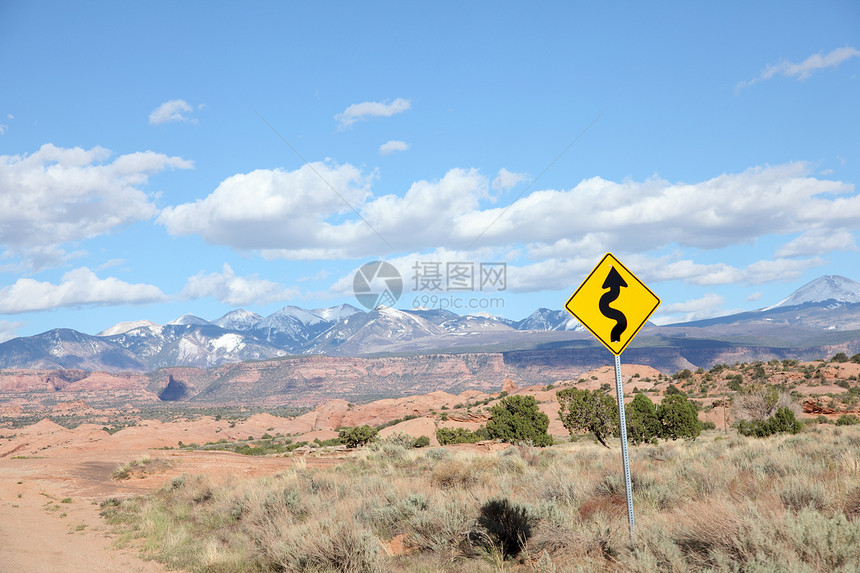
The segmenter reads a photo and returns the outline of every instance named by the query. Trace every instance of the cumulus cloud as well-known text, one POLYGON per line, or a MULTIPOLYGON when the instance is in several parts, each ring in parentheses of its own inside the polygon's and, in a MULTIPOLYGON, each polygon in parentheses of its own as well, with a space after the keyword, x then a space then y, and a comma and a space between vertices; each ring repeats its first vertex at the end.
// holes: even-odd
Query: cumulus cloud
POLYGON ((567 288, 578 272, 590 269, 595 258, 610 250, 643 257, 643 266, 654 280, 680 280, 700 286, 741 282, 755 284, 792 277, 823 262, 816 257, 829 249, 852 247, 848 237, 860 224, 860 200, 849 183, 812 177, 808 164, 798 163, 753 168, 695 183, 671 183, 655 177, 647 180, 615 182, 595 177, 566 190, 538 190, 504 207, 485 208, 484 200, 489 199, 490 180, 473 169, 451 169, 441 179, 416 181, 402 194, 372 196, 369 178, 350 165, 340 166, 316 163, 319 172, 347 195, 361 216, 351 213, 317 175, 305 168, 294 171, 262 171, 230 177, 206 198, 164 210, 159 220, 173 235, 199 234, 208 242, 256 252, 268 259, 354 259, 371 256, 387 257, 446 249, 472 252, 474 238, 482 236, 477 246, 503 254, 520 247, 524 256, 536 262, 511 271, 511 288, 521 291, 567 288), (703 264, 680 256, 653 258, 639 254, 670 248, 719 249, 752 243, 760 237, 785 235, 826 228, 842 229, 826 240, 813 234, 780 249, 775 259, 740 268, 724 263, 703 264), (819 248, 813 251, 808 245, 817 242, 819 248))
POLYGON ((774 253, 779 257, 791 257, 820 255, 835 251, 857 251, 857 246, 853 234, 845 229, 837 229, 820 228, 809 230, 784 245, 774 253))
POLYGON ((288 301, 299 295, 299 290, 295 288, 286 288, 274 282, 265 279, 261 279, 256 275, 244 277, 236 276, 230 265, 224 263, 221 273, 207 273, 202 272, 189 278, 183 292, 183 297, 192 299, 207 297, 212 297, 223 303, 236 307, 254 304, 264 304, 277 301, 288 301))
POLYGON ((100 279, 88 267, 80 267, 64 274, 59 284, 43 282, 28 278, 19 279, 13 284, 0 289, 0 314, 12 314, 66 307, 87 306, 105 306, 125 304, 139 304, 164 301, 166 297, 158 287, 146 284, 131 284, 112 277, 100 279))
POLYGON ((736 87, 736 92, 750 85, 779 76, 805 80, 809 78, 817 71, 829 68, 834 68, 843 62, 852 58, 860 57, 860 50, 850 46, 836 49, 826 54, 819 53, 811 56, 799 63, 794 63, 786 60, 774 65, 769 65, 761 72, 759 76, 751 80, 740 82, 736 87))
POLYGON ((376 117, 389 117, 409 110, 411 106, 410 100, 401 98, 397 98, 392 103, 382 102, 375 102, 369 101, 351 105, 347 107, 345 111, 335 116, 339 124, 340 129, 344 129, 354 124, 354 123, 376 117))
POLYGON ((524 197, 505 208, 480 209, 480 201, 488 196, 489 181, 476 170, 452 169, 440 180, 415 182, 402 197, 392 194, 372 199, 366 179, 351 165, 336 167, 319 164, 325 178, 346 178, 339 186, 351 190, 359 180, 362 202, 354 202, 367 224, 355 217, 342 221, 328 221, 341 212, 340 204, 317 176, 303 168, 294 172, 268 171, 234 176, 224 182, 208 198, 165 210, 160 219, 173 234, 200 233, 206 240, 243 249, 269 249, 268 256, 286 258, 382 255, 374 229, 401 251, 465 245, 483 232, 482 242, 486 247, 526 243, 534 256, 561 257, 618 249, 634 244, 640 252, 675 244, 699 248, 717 248, 746 243, 764 235, 800 232, 820 224, 854 225, 860 216, 860 199, 849 184, 809 177, 807 164, 794 163, 771 167, 753 168, 738 174, 726 174, 697 184, 671 183, 658 179, 617 183, 597 177, 586 180, 569 190, 541 190, 524 197), (296 216, 315 223, 287 239, 285 230, 296 216), (285 194, 302 199, 294 203, 282 199, 285 194))
POLYGON ((390 140, 380 146, 379 150, 380 154, 384 155, 388 155, 396 151, 405 151, 409 149, 409 144, 405 142, 397 140, 390 140))
POLYGON ((46 143, 35 153, 28 155, 0 156, 0 245, 19 255, 56 262, 66 256, 60 247, 63 243, 91 238, 136 221, 149 219, 157 214, 157 208, 141 187, 147 183, 149 176, 168 168, 187 169, 192 167, 192 163, 176 156, 171 157, 149 151, 122 155, 110 162, 111 151, 100 147, 89 149, 57 147, 46 143))
POLYGON ((497 190, 506 190, 514 187, 518 184, 528 179, 528 175, 520 173, 515 173, 503 168, 501 168, 492 183, 492 189, 497 190))
POLYGON ((492 242, 525 241, 554 244, 567 239, 571 244, 583 241, 600 242, 604 251, 635 244, 640 252, 671 244, 701 248, 717 248, 751 241, 762 235, 794 232, 808 228, 816 222, 830 220, 831 224, 856 219, 860 212, 860 198, 855 195, 837 198, 822 196, 826 194, 847 194, 854 190, 851 185, 835 181, 821 180, 809 176, 807 164, 792 163, 778 166, 754 168, 738 174, 725 174, 696 184, 672 183, 654 178, 642 182, 628 181, 617 183, 598 177, 583 181, 569 191, 541 190, 521 198, 508 207, 468 213, 458 221, 462 235, 469 229, 476 235, 483 229, 487 229, 482 240, 492 242), (505 215, 495 221, 498 213, 506 209, 505 215))
MULTIPOLYGON (((364 236, 356 229, 365 227, 364 222, 351 220, 335 225, 325 219, 351 212, 351 206, 360 205, 369 194, 369 185, 374 175, 366 176, 353 166, 319 162, 305 165, 294 171, 260 169, 226 178, 207 198, 163 209, 157 220, 173 235, 198 234, 210 243, 229 245, 239 250, 278 249, 300 252, 319 249, 318 258, 325 258, 326 251, 322 247, 346 245, 354 238, 364 236)), ((313 258, 302 254, 298 258, 313 258)))
POLYGON ((0 124, 0 135, 4 135, 7 131, 8 130, 8 126, 4 124, 0 124))
MULTIPOLYGON (((196 119, 189 116, 195 110, 191 105, 184 100, 180 99, 166 101, 149 114, 149 125, 157 125, 170 122, 196 123, 196 119)), ((203 108, 202 104, 199 108, 203 108)))

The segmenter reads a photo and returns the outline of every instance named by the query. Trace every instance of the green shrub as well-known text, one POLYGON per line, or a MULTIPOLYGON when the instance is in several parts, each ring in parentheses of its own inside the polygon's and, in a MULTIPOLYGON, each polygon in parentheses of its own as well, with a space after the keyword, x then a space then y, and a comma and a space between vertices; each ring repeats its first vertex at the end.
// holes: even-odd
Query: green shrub
POLYGON ((850 414, 844 414, 839 417, 836 421, 837 426, 849 425, 853 425, 860 424, 860 420, 857 416, 850 414))
POLYGON ((598 390, 590 391, 582 389, 571 388, 557 392, 556 397, 560 404, 559 415, 563 424, 573 437, 577 431, 590 431, 603 446, 609 447, 605 440, 610 436, 619 432, 619 426, 617 408, 614 399, 598 390))
POLYGON ((685 393, 672 384, 670 384, 667 388, 664 393, 665 396, 678 395, 686 397, 686 393, 685 393))
POLYGON ((674 440, 679 438, 694 439, 699 436, 702 430, 702 424, 699 420, 695 405, 689 401, 681 394, 665 395, 660 405, 656 409, 658 418, 661 424, 661 437, 674 440))
POLYGON ((350 448, 362 447, 375 438, 378 433, 378 429, 366 425, 347 428, 342 428, 339 432, 339 438, 341 442, 350 448))
POLYGON ((738 432, 745 436, 766 437, 779 433, 785 433, 796 434, 803 430, 803 425, 795 416, 794 412, 789 407, 780 407, 776 413, 767 420, 739 421, 737 425, 738 432))
POLYGON ((743 377, 740 373, 729 377, 729 382, 727 383, 727 387, 732 390, 738 392, 742 391, 743 377))
POLYGON ((466 443, 475 443, 489 438, 486 428, 482 427, 473 432, 465 428, 438 428, 435 434, 440 445, 444 445, 466 443))
POLYGON ((637 393, 630 405, 626 409, 626 417, 628 438, 636 445, 643 443, 647 443, 660 436, 661 432, 661 424, 657 414, 655 405, 644 393, 637 393))
POLYGON ((486 430, 491 439, 497 439, 511 443, 527 441, 539 447, 547 446, 552 444, 552 437, 548 435, 547 430, 549 423, 549 417, 539 410, 537 402, 533 396, 523 396, 515 395, 506 397, 491 409, 491 417, 486 426, 486 430))
POLYGON ((847 362, 849 361, 849 357, 843 352, 839 352, 831 358, 830 362, 843 363, 847 362))
POLYGON ((412 445, 416 448, 426 447, 430 445, 430 439, 427 435, 423 435, 416 438, 415 439, 412 445))

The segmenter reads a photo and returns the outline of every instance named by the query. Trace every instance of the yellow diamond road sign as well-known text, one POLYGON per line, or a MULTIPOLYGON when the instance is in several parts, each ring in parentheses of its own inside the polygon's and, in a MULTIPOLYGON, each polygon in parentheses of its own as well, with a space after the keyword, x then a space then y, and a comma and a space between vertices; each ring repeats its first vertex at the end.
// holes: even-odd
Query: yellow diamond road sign
POLYGON ((607 253, 567 302, 565 308, 576 318, 603 344, 615 355, 620 355, 660 304, 660 299, 643 283, 611 254, 607 253))

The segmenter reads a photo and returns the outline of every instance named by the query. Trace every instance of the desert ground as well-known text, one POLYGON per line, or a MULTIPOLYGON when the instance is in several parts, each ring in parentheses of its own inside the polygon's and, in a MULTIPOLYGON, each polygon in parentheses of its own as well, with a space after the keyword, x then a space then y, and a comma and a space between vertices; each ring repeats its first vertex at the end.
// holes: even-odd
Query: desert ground
MULTIPOLYGON (((100 514, 104 500, 122 500, 155 492, 174 479, 186 475, 204 475, 214 483, 230 483, 284 474, 300 467, 302 471, 331 468, 355 458, 359 454, 340 447, 314 447, 314 443, 337 438, 337 428, 362 424, 384 426, 379 435, 382 439, 397 433, 430 437, 431 446, 438 446, 434 431, 440 427, 476 428, 488 420, 488 407, 501 395, 470 391, 456 395, 440 392, 354 405, 342 400, 333 400, 293 419, 258 413, 245 419, 219 419, 209 416, 190 416, 167 421, 145 419, 145 411, 134 424, 111 433, 101 424, 84 423, 68 429, 46 418, 30 426, 0 428, 0 571, 9 573, 122 571, 143 572, 166 571, 157 561, 141 559, 139 544, 118 544, 117 533, 100 514), (289 436, 295 441, 309 444, 282 455, 250 456, 226 451, 191 449, 181 446, 256 440, 265 435, 289 436), (115 474, 121 465, 144 458, 147 466, 121 480, 115 474)), ((842 379, 857 380, 860 364, 827 365, 813 364, 821 374, 811 378, 785 371, 782 376, 821 404, 823 395, 826 404, 804 416, 834 418, 841 412, 829 407, 846 387, 835 383, 842 379)), ((553 387, 518 388, 507 380, 499 391, 534 396, 551 419, 549 433, 563 440, 569 435, 557 416, 556 390, 571 386, 596 389, 615 382, 611 366, 594 370, 576 381, 561 381, 553 387)), ((670 386, 684 380, 661 375, 648 367, 625 365, 623 375, 628 393, 635 385, 652 387, 655 400, 670 386)), ((732 432, 723 425, 732 419, 718 401, 719 387, 700 399, 711 404, 699 417, 715 423, 717 436, 732 432)), ((509 444, 487 443, 447 447, 453 451, 492 455, 510 448, 509 444)), ((95 419, 104 415, 84 404, 69 402, 73 408, 86 408, 95 419)), ((701 380, 683 382, 693 390, 701 380)), ((860 475, 853 465, 854 478, 860 486, 860 475)))

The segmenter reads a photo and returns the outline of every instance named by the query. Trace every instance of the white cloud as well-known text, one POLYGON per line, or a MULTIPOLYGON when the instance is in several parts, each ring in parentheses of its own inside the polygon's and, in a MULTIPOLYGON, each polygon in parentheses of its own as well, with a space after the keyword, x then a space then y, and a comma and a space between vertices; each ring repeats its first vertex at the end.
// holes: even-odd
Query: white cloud
POLYGON ((348 221, 338 224, 328 223, 327 218, 352 213, 348 205, 359 206, 369 194, 369 183, 373 176, 366 176, 353 166, 319 162, 305 165, 295 171, 271 170, 256 170, 246 174, 238 174, 225 179, 207 198, 163 209, 157 220, 173 235, 198 234, 211 243, 229 245, 239 250, 272 249, 301 253, 297 258, 324 258, 331 256, 327 248, 349 245, 353 238, 364 236, 357 229, 366 226, 362 221, 348 221))
POLYGON ((656 311, 659 318, 655 318, 655 323, 662 324, 670 322, 685 322, 710 318, 724 314, 726 313, 721 310, 726 301, 724 297, 713 293, 709 293, 700 298, 688 300, 684 302, 663 305, 656 311))
POLYGON ((166 297, 158 287, 146 284, 131 284, 112 277, 100 280, 88 267, 80 267, 64 274, 59 285, 27 278, 18 279, 15 283, 0 289, 0 314, 11 314, 65 307, 88 306, 105 306, 125 304, 139 304, 164 301, 166 297))
POLYGON ((410 110, 411 104, 409 100, 401 98, 397 98, 392 103, 382 102, 364 102, 348 106, 345 111, 335 116, 335 118, 339 123, 340 129, 345 129, 358 121, 362 121, 375 117, 388 117, 410 110))
POLYGON ((602 236, 602 250, 622 249, 634 243, 640 252, 675 243, 700 248, 717 248, 751 241, 762 235, 794 232, 808 228, 817 221, 828 221, 838 225, 840 221, 856 221, 860 213, 860 197, 828 198, 822 194, 844 194, 854 190, 851 185, 833 181, 821 180, 808 176, 808 166, 800 162, 772 167, 754 168, 738 174, 726 174, 697 184, 671 183, 654 178, 642 182, 628 181, 616 183, 597 177, 582 182, 569 191, 542 190, 531 193, 507 207, 467 213, 460 217, 452 234, 476 236, 486 228, 482 241, 488 244, 521 241, 551 244, 566 238, 571 241, 593 240, 594 235, 602 236))
POLYGON ((380 146, 379 150, 380 154, 384 155, 388 155, 396 151, 405 151, 409 149, 409 144, 405 142, 397 140, 390 140, 380 146))
MULTIPOLYGON (((175 122, 196 123, 197 120, 187 115, 195 110, 190 104, 181 99, 166 101, 149 114, 149 125, 157 125, 169 122, 175 122)), ((197 109, 203 109, 202 103, 197 109)))
POLYGON ((524 245, 524 255, 535 262, 511 270, 511 290, 527 291, 569 287, 577 272, 588 270, 596 257, 608 251, 642 257, 642 264, 653 280, 679 280, 698 285, 741 283, 755 284, 792 277, 822 263, 821 259, 796 257, 824 254, 826 249, 850 247, 843 232, 835 235, 841 240, 820 241, 818 252, 799 250, 797 241, 774 259, 739 268, 723 262, 703 265, 681 255, 655 259, 641 254, 668 248, 718 249, 754 243, 759 237, 786 235, 829 226, 849 233, 860 227, 860 199, 850 184, 810 176, 807 163, 790 164, 760 167, 695 183, 672 183, 656 178, 618 183, 599 178, 584 180, 570 190, 537 190, 505 207, 483 208, 482 201, 489 198, 490 181, 476 170, 452 169, 439 180, 414 182, 404 194, 372 197, 368 179, 350 165, 315 164, 326 179, 337 180, 336 188, 345 189, 362 218, 355 215, 311 172, 260 171, 228 178, 206 199, 166 209, 158 220, 173 234, 199 234, 207 241, 246 251, 257 251, 266 259, 352 259, 372 256, 389 258, 404 253, 465 249, 483 232, 478 246, 503 254, 524 245))
POLYGON ((514 187, 518 184, 528 179, 528 174, 515 173, 503 168, 501 168, 492 183, 492 189, 497 190, 506 190, 514 187))
POLYGON ((701 264, 688 259, 665 257, 652 258, 645 255, 632 255, 626 258, 638 270, 637 275, 645 281, 677 280, 701 286, 710 286, 724 284, 762 284, 775 281, 787 281, 799 278, 809 269, 822 265, 826 262, 819 258, 803 259, 779 259, 757 261, 743 268, 736 267, 725 263, 701 264))
POLYGON ((764 294, 760 291, 756 291, 747 296, 746 299, 747 302, 752 302, 760 300, 764 294))
POLYGON ((751 80, 740 82, 736 87, 736 92, 743 88, 758 82, 771 79, 776 76, 795 78, 799 80, 806 80, 816 71, 829 68, 834 68, 843 62, 852 58, 860 57, 860 50, 850 46, 836 49, 826 54, 816 54, 806 58, 803 62, 795 63, 788 61, 783 61, 775 65, 769 65, 761 72, 759 76, 751 80))
POLYGON ((104 234, 116 228, 156 216, 157 209, 148 195, 139 188, 147 182, 149 176, 167 168, 188 169, 193 164, 179 157, 171 157, 149 151, 119 156, 109 163, 110 151, 100 147, 85 150, 80 148, 62 148, 46 143, 36 152, 30 155, 0 156, 0 245, 31 260, 48 259, 54 264, 66 257, 59 245, 67 242, 87 239, 104 234))
MULTIPOLYGON (((678 255, 658 257, 632 253, 618 254, 629 268, 635 269, 636 276, 649 285, 664 281, 678 281, 697 286, 713 286, 725 284, 762 284, 775 281, 787 281, 799 279, 805 271, 825 263, 822 259, 782 259, 758 261, 745 267, 736 267, 725 263, 703 264, 687 259, 680 259, 678 255)), ((582 282, 603 253, 573 257, 540 259, 536 262, 522 265, 509 263, 507 267, 507 290, 511 292, 529 292, 571 289, 582 282)))
MULTIPOLYGON (((416 292, 427 292, 426 283, 421 282, 437 270, 442 274, 444 282, 448 263, 472 263, 475 280, 475 291, 479 286, 480 263, 488 263, 505 262, 506 260, 502 254, 492 249, 483 249, 471 251, 462 251, 440 248, 430 252, 422 253, 413 252, 399 256, 385 258, 384 261, 394 266, 399 272, 403 282, 403 293, 416 292), (434 270, 433 264, 440 264, 434 270)), ((327 293, 317 293, 321 296, 333 297, 342 296, 351 296, 353 292, 353 280, 358 269, 364 262, 358 264, 346 274, 342 275, 336 279, 327 293)))
POLYGON ((8 126, 4 124, 0 124, 0 135, 4 135, 7 131, 8 130, 8 126))
POLYGON ((834 251, 857 251, 857 246, 853 234, 845 229, 816 228, 806 231, 798 237, 782 246, 775 253, 777 257, 786 257, 809 256, 825 254, 834 251))
POLYGON ((254 304, 264 304, 277 301, 288 301, 298 296, 300 291, 296 288, 286 288, 274 282, 258 278, 256 274, 246 277, 236 276, 233 269, 225 262, 221 273, 214 273, 206 274, 202 272, 189 278, 183 292, 184 298, 192 298, 213 297, 219 301, 236 307, 254 304))
POLYGON ((104 262, 97 267, 96 270, 102 270, 124 264, 126 261, 123 259, 115 258, 104 262))
POLYGON ((0 343, 10 340, 18 336, 17 331, 26 323, 20 322, 0 321, 0 343))

